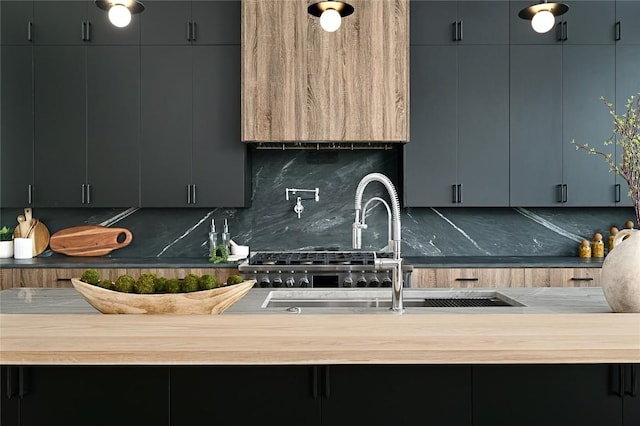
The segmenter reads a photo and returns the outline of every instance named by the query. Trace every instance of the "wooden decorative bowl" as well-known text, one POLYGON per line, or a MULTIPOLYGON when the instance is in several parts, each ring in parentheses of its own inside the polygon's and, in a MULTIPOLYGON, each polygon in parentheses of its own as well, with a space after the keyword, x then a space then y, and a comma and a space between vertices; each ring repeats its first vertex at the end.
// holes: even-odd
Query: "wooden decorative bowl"
POLYGON ((111 314, 221 314, 248 293, 255 283, 255 280, 247 280, 238 284, 222 286, 214 289, 183 293, 143 294, 126 293, 106 289, 83 282, 76 278, 72 278, 72 283, 75 289, 83 296, 85 300, 102 313, 111 314))

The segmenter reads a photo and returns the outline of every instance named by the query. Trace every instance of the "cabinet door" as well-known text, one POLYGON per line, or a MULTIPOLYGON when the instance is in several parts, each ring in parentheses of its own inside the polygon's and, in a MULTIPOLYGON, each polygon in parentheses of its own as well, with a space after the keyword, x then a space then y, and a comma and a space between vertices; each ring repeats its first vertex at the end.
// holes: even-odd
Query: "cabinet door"
POLYGON ((411 128, 411 141, 404 146, 404 205, 410 207, 450 206, 454 204, 453 189, 457 183, 457 57, 456 47, 440 46, 415 46, 411 47, 411 109, 412 113, 411 128))
POLYGON ((562 141, 563 159, 563 182, 567 185, 565 206, 615 206, 615 175, 609 169, 608 163, 600 156, 590 154, 584 150, 576 151, 575 146, 570 143, 573 139, 579 144, 586 144, 608 154, 615 154, 615 145, 606 146, 602 143, 611 136, 612 120, 599 97, 610 100, 614 99, 615 89, 615 50, 613 46, 601 45, 564 45, 563 50, 563 72, 562 97, 563 135, 562 141))
POLYGON ((16 426, 20 425, 19 419, 20 414, 19 411, 20 407, 19 400, 19 373, 20 367, 14 366, 6 366, 2 365, 0 369, 0 425, 16 426))
POLYGON ((458 46, 458 143, 457 154, 458 182, 461 186, 458 206, 509 206, 509 46, 458 46))
MULTIPOLYGON (((439 45, 452 45, 456 43, 453 36, 454 32, 453 26, 457 20, 457 3, 454 1, 410 1, 410 41, 411 45, 422 45, 426 44, 439 45)), ((412 54, 412 68, 413 66, 413 52, 412 54)))
POLYGON ((627 0, 617 0, 615 4, 616 18, 616 22, 619 22, 619 39, 617 42, 618 45, 627 45, 629 44, 640 45, 640 25, 637 24, 640 22, 640 2, 627 0))
POLYGON ((87 156, 87 182, 90 186, 87 204, 93 207, 127 207, 139 205, 140 113, 140 55, 138 46, 91 46, 87 51, 87 85, 88 89, 87 156))
POLYGON ((128 367, 96 366, 52 367, 26 367, 27 394, 20 401, 20 426, 52 424, 69 426, 131 424, 169 425, 169 368, 129 366, 128 367))
POLYGON ((191 46, 142 46, 141 51, 141 122, 142 142, 141 175, 141 206, 146 207, 177 207, 188 206, 188 185, 190 184, 192 151, 192 83, 191 46))
POLYGON ((29 46, 8 46, 2 45, 2 56, 1 109, 2 117, 0 153, 1 165, 1 195, 0 204, 4 207, 23 207, 28 205, 32 202, 31 193, 34 181, 34 163, 33 80, 32 66, 33 62, 33 48, 29 46))
POLYGON ((477 44, 481 45, 492 44, 509 44, 509 1, 475 1, 458 1, 458 20, 461 26, 461 37, 460 44, 477 44))
POLYGON ((36 1, 34 8, 35 24, 34 22, 33 36, 34 42, 38 45, 80 45, 85 43, 85 25, 87 13, 87 6, 88 2, 82 1, 36 1))
POLYGON ((513 425, 516 418, 519 426, 539 425, 556 426, 576 425, 587 426, 616 425, 622 424, 622 398, 612 392, 611 383, 610 366, 604 364, 598 365, 541 365, 473 366, 473 424, 499 426, 513 425))
POLYGON ((485 287, 489 288, 504 287, 525 287, 524 268, 416 268, 412 274, 412 287, 423 288, 478 288, 485 287))
POLYGON ((245 207, 245 189, 249 179, 245 172, 246 147, 240 140, 240 46, 193 46, 193 136, 192 181, 196 188, 195 206, 236 207, 245 207))
POLYGON ((598 287, 601 285, 600 276, 601 268, 524 268, 524 277, 526 287, 598 287))
POLYGON ((2 45, 30 45, 32 42, 32 36, 34 18, 33 17, 33 1, 3 1, 0 6, 2 12, 1 17, 1 41, 2 45))
POLYGON ((214 424, 248 426, 263 424, 282 424, 289 420, 302 425, 320 425, 320 400, 314 388, 313 368, 306 366, 240 366, 190 367, 171 367, 171 425, 194 425, 203 423, 203 419, 214 424))
POLYGON ((437 366, 421 365, 409 366, 387 365, 338 365, 326 367, 327 377, 325 381, 326 387, 322 401, 322 424, 334 426, 387 424, 400 425, 412 425, 425 424, 459 426, 471 424, 471 386, 470 382, 471 368, 467 366, 437 366), (372 403, 381 399, 396 399, 383 404, 372 403))
POLYGON ((86 177, 86 123, 85 46, 35 46, 35 127, 35 175, 34 202, 35 206, 58 207, 74 207, 83 205, 83 187, 86 177))
POLYGON ((140 15, 141 41, 142 45, 163 45, 190 44, 189 24, 191 17, 191 1, 159 1, 144 1, 145 9, 140 15))
POLYGON ((570 11, 559 18, 565 23, 565 37, 564 44, 614 44, 614 38, 615 8, 615 2, 611 0, 606 0, 590 1, 579 0, 575 1, 566 1, 570 11))
POLYGON ((562 152, 560 143, 562 136, 562 81, 560 77, 562 70, 562 46, 516 46, 510 46, 511 51, 510 60, 511 69, 510 82, 510 165, 510 202, 512 206, 561 206, 561 199, 558 188, 562 181, 562 152))
MULTIPOLYGON (((615 58, 616 56, 615 104, 613 99, 607 99, 614 104, 616 108, 616 112, 620 117, 626 110, 626 101, 633 95, 636 100, 640 93, 640 79, 638 75, 638 70, 640 70, 640 37, 637 45, 621 44, 622 38, 616 48, 615 58)), ((616 193, 616 205, 623 206, 632 206, 633 202, 629 194, 629 188, 627 182, 619 175, 615 174, 616 182, 616 192, 620 193, 620 196, 616 193)), ((607 113, 606 107, 603 105, 600 111, 610 120, 607 128, 612 128, 612 123, 611 118, 607 113)), ((617 160, 618 164, 622 158, 622 148, 617 145, 615 147, 617 160)), ((635 10, 640 20, 640 3, 635 10)))
POLYGON ((241 1, 217 1, 193 1, 192 6, 191 19, 195 26, 195 39, 191 42, 195 44, 240 44, 241 32, 241 1))
POLYGON ((640 394, 638 391, 640 384, 640 364, 636 363, 637 364, 629 364, 622 366, 625 375, 624 384, 625 385, 623 401, 623 426, 632 426, 640 424, 640 394))

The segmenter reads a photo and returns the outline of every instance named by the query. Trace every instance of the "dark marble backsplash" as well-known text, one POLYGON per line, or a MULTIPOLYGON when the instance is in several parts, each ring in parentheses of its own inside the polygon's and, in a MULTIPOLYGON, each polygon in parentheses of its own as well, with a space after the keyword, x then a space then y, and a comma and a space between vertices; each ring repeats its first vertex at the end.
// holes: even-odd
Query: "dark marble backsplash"
MULTIPOLYGON (((128 246, 114 251, 108 256, 113 258, 180 257, 204 257, 208 255, 207 236, 211 220, 215 219, 220 232, 224 218, 228 219, 231 235, 236 243, 250 245, 251 250, 274 250, 311 249, 323 247, 350 249, 356 186, 362 177, 371 172, 381 172, 391 179, 402 197, 401 149, 321 151, 297 150, 257 150, 253 152, 251 208, 153 209, 149 208, 107 209, 94 208, 62 209, 34 208, 34 215, 44 222, 52 233, 66 227, 85 224, 97 224, 127 228, 134 234, 133 242, 128 246), (314 201, 312 193, 298 193, 285 200, 286 188, 311 189, 319 188, 319 201, 314 201), (297 196, 301 196, 304 210, 299 218, 293 210, 297 196)), ((634 210, 630 208, 402 208, 402 248, 404 256, 576 256, 578 244, 583 239, 591 239, 594 232, 601 232, 606 237, 611 226, 621 227, 626 221, 634 218, 634 210)), ((370 228, 363 231, 363 248, 380 249, 387 244, 387 214, 385 206, 373 203, 367 222, 370 228)), ((14 226, 20 209, 0 209, 0 225, 14 226)), ((388 200, 387 192, 381 184, 374 182, 367 187, 362 202, 377 195, 388 200)), ((64 256, 47 250, 41 256, 64 256)))

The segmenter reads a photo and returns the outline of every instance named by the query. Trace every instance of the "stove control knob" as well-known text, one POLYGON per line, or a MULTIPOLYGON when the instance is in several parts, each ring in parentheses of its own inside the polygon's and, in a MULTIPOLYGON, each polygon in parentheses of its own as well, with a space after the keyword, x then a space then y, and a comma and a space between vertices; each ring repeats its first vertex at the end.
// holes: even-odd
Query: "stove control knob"
POLYGON ((378 277, 374 275, 369 282, 369 287, 380 287, 381 285, 381 283, 378 277))
POLYGON ((310 283, 308 278, 307 275, 307 270, 306 272, 305 270, 304 275, 299 281, 299 287, 303 288, 307 288, 310 287, 310 283))
POLYGON ((366 287, 367 285, 367 280, 364 274, 366 272, 362 271, 362 276, 361 274, 356 283, 357 288, 358 287, 366 287))
POLYGON ((292 275, 288 277, 285 281, 285 286, 288 288, 293 288, 295 285, 295 279, 293 275, 294 272, 292 271, 291 273, 292 275))
POLYGON ((349 272, 349 274, 343 281, 342 286, 348 288, 353 287, 353 279, 351 275, 351 272, 349 272))
POLYGON ((273 287, 279 288, 283 286, 283 281, 281 276, 281 272, 280 270, 278 274, 273 280, 273 287))
POLYGON ((268 273, 260 280, 259 286, 260 284, 260 287, 265 288, 271 287, 271 283, 269 278, 268 273))

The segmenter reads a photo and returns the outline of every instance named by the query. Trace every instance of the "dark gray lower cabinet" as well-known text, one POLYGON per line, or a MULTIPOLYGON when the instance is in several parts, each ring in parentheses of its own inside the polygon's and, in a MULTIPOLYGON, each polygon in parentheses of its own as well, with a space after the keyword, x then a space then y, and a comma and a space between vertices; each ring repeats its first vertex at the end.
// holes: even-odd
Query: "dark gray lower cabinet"
POLYGON ((249 425, 293 423, 299 425, 327 425, 333 426, 391 424, 398 426, 423 424, 446 425, 471 425, 470 366, 396 366, 374 365, 344 365, 340 366, 286 366, 268 367, 258 366, 236 367, 189 367, 171 368, 171 425, 200 425, 204 419, 213 419, 219 424, 249 425))
POLYGON ((474 425, 488 425, 495 426, 516 424, 520 426, 535 425, 558 426, 563 425, 598 426, 621 425, 628 426, 640 424, 640 398, 637 394, 638 381, 637 374, 638 365, 618 365, 597 364, 593 365, 545 365, 473 366, 473 411, 474 425))
POLYGON ((4 426, 59 425, 155 425, 188 426, 201 424, 246 425, 294 423, 305 426, 397 425, 500 426, 526 425, 635 426, 640 425, 639 364, 544 365, 342 365, 320 366, 73 366, 1 367, 0 372, 0 422, 4 426))
POLYGON ((169 370, 164 367, 132 366, 36 366, 32 367, 3 367, 2 426, 27 426, 60 425, 71 426, 102 425, 106 426, 121 425, 169 425, 169 370), (9 409, 5 422, 5 406, 9 409))

